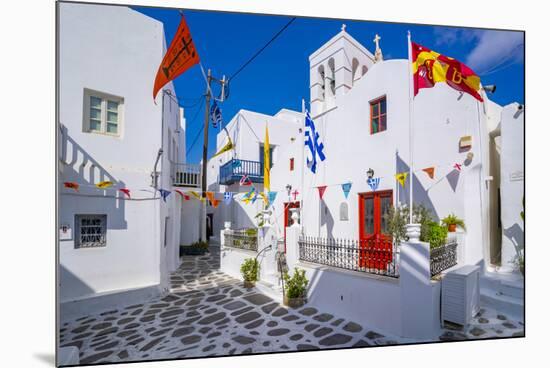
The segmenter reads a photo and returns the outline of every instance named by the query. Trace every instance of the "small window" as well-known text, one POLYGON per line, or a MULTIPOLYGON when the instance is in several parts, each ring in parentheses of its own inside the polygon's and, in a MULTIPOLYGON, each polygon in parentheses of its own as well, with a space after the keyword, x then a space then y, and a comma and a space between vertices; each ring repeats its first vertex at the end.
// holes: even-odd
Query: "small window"
POLYGON ((116 136, 120 136, 123 111, 123 98, 86 89, 84 91, 84 131, 92 133, 96 133, 116 136))
POLYGON ((75 248, 81 248, 106 247, 106 231, 107 215, 75 215, 76 231, 75 244, 75 248))
POLYGON ((370 120, 371 134, 375 134, 387 130, 387 123, 386 100, 385 96, 370 102, 370 120))
POLYGON ((339 212, 340 221, 348 221, 349 219, 348 209, 348 205, 346 202, 342 202, 340 205, 339 212))
POLYGON ((290 171, 294 171, 294 158, 290 158, 290 171))

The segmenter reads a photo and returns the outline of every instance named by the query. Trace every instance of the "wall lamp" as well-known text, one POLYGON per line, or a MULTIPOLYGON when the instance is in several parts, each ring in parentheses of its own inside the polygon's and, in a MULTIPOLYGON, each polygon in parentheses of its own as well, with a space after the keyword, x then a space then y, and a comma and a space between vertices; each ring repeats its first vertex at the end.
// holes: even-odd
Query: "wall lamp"
POLYGON ((368 178, 370 179, 374 177, 374 170, 371 168, 370 167, 366 173, 368 178))
POLYGON ((487 86, 483 86, 484 91, 488 93, 492 93, 491 94, 495 92, 496 90, 496 85, 485 85, 487 86))

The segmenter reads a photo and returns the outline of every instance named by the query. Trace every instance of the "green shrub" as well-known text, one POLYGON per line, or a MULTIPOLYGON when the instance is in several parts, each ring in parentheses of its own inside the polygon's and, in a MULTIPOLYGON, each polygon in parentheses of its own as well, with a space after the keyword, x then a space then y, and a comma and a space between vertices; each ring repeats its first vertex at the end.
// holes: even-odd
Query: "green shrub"
POLYGON ((243 277, 244 281, 254 282, 258 280, 259 273, 260 267, 258 261, 254 258, 247 258, 243 263, 241 266, 240 271, 243 277))
POLYGON ((449 214, 449 215, 441 220, 443 224, 444 224, 447 226, 452 225, 456 225, 456 226, 461 228, 464 230, 466 230, 464 221, 453 214, 449 214))
POLYGON ((446 242, 448 230, 446 225, 440 225, 436 222, 432 221, 432 222, 425 224, 426 229, 423 239, 421 235, 421 241, 428 242, 431 249, 439 247, 445 244, 446 242))
POLYGON ((247 235, 253 237, 253 236, 257 236, 258 231, 257 228, 249 228, 245 229, 246 236, 247 235))
POLYGON ((308 281, 305 275, 305 270, 300 270, 295 267, 293 277, 289 276, 288 272, 285 272, 283 277, 285 284, 285 291, 288 298, 297 298, 306 296, 306 289, 308 281))

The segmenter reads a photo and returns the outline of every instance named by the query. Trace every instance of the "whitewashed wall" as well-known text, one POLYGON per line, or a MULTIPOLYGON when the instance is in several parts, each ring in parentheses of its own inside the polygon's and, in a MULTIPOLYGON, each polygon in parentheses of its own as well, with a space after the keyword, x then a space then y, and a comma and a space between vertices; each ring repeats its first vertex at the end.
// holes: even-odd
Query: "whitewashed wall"
MULTIPOLYGON (((164 202, 154 198, 150 176, 158 150, 164 145, 165 153, 159 166, 163 173, 160 183, 166 190, 171 188, 168 166, 168 137, 172 134, 183 148, 184 134, 174 135, 180 120, 180 110, 175 102, 165 101, 164 144, 161 143, 162 119, 162 91, 157 98, 157 106, 153 102, 151 94, 155 74, 166 47, 161 23, 125 7, 108 7, 92 5, 63 3, 59 7, 59 123, 66 129, 64 135, 69 141, 60 138, 61 158, 59 217, 60 224, 69 224, 75 231, 74 214, 107 214, 107 246, 103 248, 75 249, 73 239, 59 241, 60 273, 60 301, 64 302, 112 292, 151 286, 165 287, 167 283, 167 272, 176 267, 177 261, 174 257, 179 236, 179 207, 173 194, 164 202), (124 97, 124 119, 120 138, 83 132, 83 92, 85 88, 124 97), (143 201, 127 201, 119 193, 119 199, 90 197, 84 195, 115 195, 114 189, 104 191, 82 187, 78 196, 62 186, 63 180, 93 185, 101 180, 111 180, 131 189, 132 198, 150 198, 143 201), (173 220, 167 238, 170 242, 164 247, 164 220, 167 215, 173 220)), ((172 85, 165 87, 174 93, 172 85)))
POLYGON ((518 104, 513 103, 504 107, 502 115, 501 126, 501 212, 502 234, 502 248, 501 259, 503 271, 510 271, 516 267, 514 261, 517 254, 517 249, 523 249, 524 245, 524 222, 520 215, 524 208, 522 202, 524 194, 524 112, 518 110, 518 104))

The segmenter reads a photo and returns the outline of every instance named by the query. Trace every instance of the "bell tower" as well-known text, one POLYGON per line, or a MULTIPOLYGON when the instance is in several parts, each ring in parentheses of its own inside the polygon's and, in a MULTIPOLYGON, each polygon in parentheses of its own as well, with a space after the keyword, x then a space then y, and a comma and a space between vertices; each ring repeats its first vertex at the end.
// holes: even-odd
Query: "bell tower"
POLYGON ((346 94, 353 86, 368 70, 375 62, 375 56, 349 34, 346 30, 346 25, 343 24, 339 33, 322 46, 309 57, 310 67, 310 96, 311 116, 314 118, 326 111, 333 109, 337 105, 338 97, 346 94))

